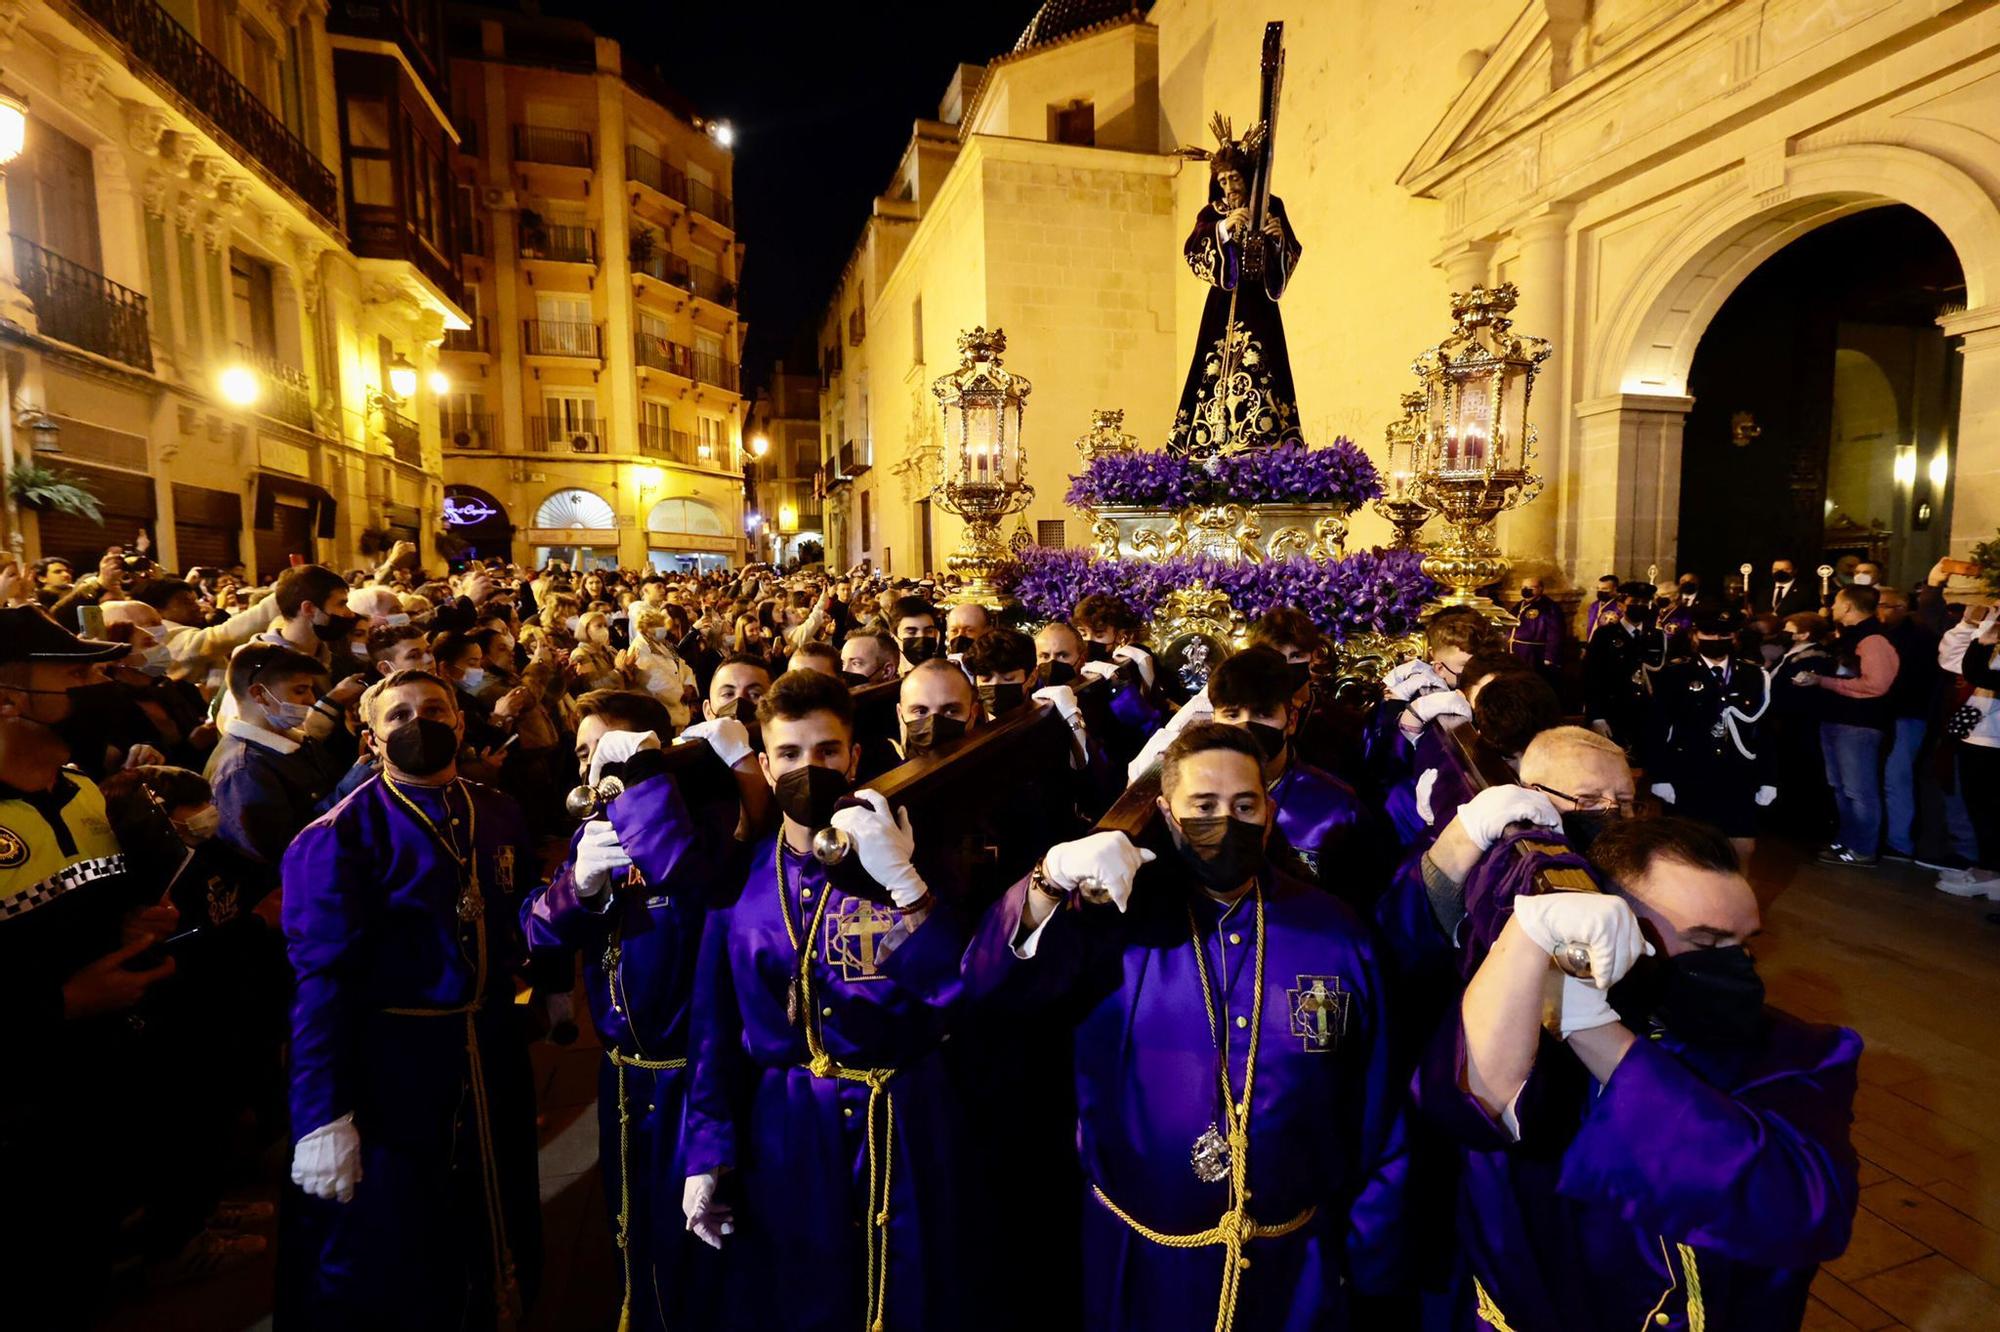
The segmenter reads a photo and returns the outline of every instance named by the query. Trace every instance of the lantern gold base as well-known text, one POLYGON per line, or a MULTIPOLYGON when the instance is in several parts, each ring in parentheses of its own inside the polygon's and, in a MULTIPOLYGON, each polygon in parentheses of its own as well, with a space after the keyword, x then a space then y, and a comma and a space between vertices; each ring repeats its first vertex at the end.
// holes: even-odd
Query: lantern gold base
POLYGON ((965 518, 966 529, 958 549, 946 559, 946 569, 963 580, 961 587, 943 599, 947 606, 977 604, 1000 611, 1015 600, 998 586, 998 577, 1017 561, 999 534, 999 517, 969 514, 965 518))
POLYGON ((1421 566, 1424 573, 1448 589, 1434 600, 1425 618, 1449 607, 1465 606, 1476 610, 1491 623, 1509 629, 1519 622, 1513 614, 1480 593, 1478 589, 1498 582, 1505 577, 1510 567, 1510 562, 1488 543, 1484 545, 1455 536, 1441 548, 1425 556, 1421 566))
POLYGON ((1389 549, 1411 551, 1419 549, 1417 534, 1433 514, 1432 509, 1420 502, 1412 500, 1399 501, 1379 498, 1374 501, 1375 512, 1390 522, 1396 533, 1389 549))

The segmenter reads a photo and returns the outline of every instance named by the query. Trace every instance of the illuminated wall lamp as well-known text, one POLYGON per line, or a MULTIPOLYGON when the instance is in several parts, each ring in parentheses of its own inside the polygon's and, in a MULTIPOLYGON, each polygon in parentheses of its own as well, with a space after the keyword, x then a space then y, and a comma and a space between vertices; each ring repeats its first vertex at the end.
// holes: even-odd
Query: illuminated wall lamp
POLYGON ((1905 491, 1914 488, 1917 475, 1917 463, 1915 445, 1903 445, 1897 447, 1893 465, 1893 476, 1896 484, 1905 491))
POLYGON ((415 395, 418 383, 417 368, 403 355, 398 353, 391 362, 388 371, 390 392, 398 399, 406 401, 415 395))
POLYGON ((236 407, 247 408, 255 405, 261 398, 263 389, 262 378, 255 369, 243 364, 233 364, 223 369, 218 377, 218 388, 225 401, 236 407))

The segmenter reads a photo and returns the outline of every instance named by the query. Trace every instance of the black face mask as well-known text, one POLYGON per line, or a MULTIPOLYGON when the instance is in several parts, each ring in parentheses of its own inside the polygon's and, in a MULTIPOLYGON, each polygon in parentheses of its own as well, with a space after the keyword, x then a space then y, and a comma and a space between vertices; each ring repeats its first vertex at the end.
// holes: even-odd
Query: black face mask
POLYGON ((1620 817, 1616 811, 1606 810, 1573 810, 1560 813, 1565 838, 1572 849, 1580 854, 1586 853, 1590 845, 1603 830, 1620 817))
POLYGON ((1084 645, 1086 662, 1099 662, 1111 660, 1111 649, 1106 644, 1093 640, 1086 640, 1084 645))
POLYGON ((1004 682, 980 684, 976 687, 988 715, 997 716, 1020 706, 1026 700, 1026 689, 1023 683, 1004 682))
POLYGON ((914 667, 937 656, 938 644, 934 638, 920 637, 901 639, 901 651, 905 661, 914 667))
POLYGON ((1765 992, 1753 959, 1742 945, 1691 950, 1675 956, 1641 957, 1609 993, 1609 1001, 1626 1025, 1642 1035, 1655 1023, 1690 1042, 1741 1045, 1759 1041, 1768 1027, 1763 1007, 1765 992))
POLYGON ((322 642, 337 642, 345 639, 349 636, 360 617, 355 615, 330 616, 325 623, 314 622, 313 629, 315 636, 322 642))
POLYGON ((840 671, 840 677, 851 689, 860 687, 870 682, 870 677, 857 672, 840 671))
POLYGON ((907 757, 930 753, 942 745, 962 738, 967 733, 967 723, 959 719, 933 713, 905 722, 905 750, 907 757))
POLYGON ((808 765, 780 776, 775 786, 774 800, 784 815, 804 827, 816 831, 829 825, 837 804, 852 789, 848 777, 838 770, 817 765, 808 765))
POLYGON ((1232 891, 1263 869, 1267 862, 1264 826, 1225 815, 1178 819, 1182 836, 1179 845, 1181 856, 1199 880, 1211 889, 1220 892, 1232 891))
POLYGON ((732 717, 744 726, 748 735, 748 742, 754 750, 761 750, 761 731, 757 721, 757 700, 747 697, 739 697, 720 714, 725 717, 732 717))
POLYGON ((1780 584, 1788 584, 1792 582, 1794 578, 1793 571, 1789 570, 1778 571, 1774 570, 1772 576, 1775 583, 1780 584))
POLYGON ((1681 584, 1678 589, 1679 595, 1685 600, 1692 600, 1698 595, 1698 589, 1695 585, 1689 584, 1681 584))
POLYGON ((1311 663, 1307 661, 1294 661, 1287 664, 1290 681, 1292 689, 1295 694, 1310 683, 1311 675, 1311 663))
POLYGON ((971 636, 962 634, 954 637, 950 640, 950 653, 962 655, 970 651, 974 641, 971 636))
POLYGON ((1256 743, 1263 757, 1266 762, 1276 759, 1283 751, 1287 741, 1287 735, 1284 728, 1253 721, 1245 724, 1245 728, 1256 743))
POLYGON ((1601 603, 1612 601, 1617 594, 1613 591, 1599 590, 1596 594, 1596 600, 1601 603))
POLYGON ((1076 667, 1070 663, 1052 660, 1041 664, 1037 671, 1042 687, 1066 685, 1075 680, 1077 676, 1076 667))
POLYGON ((1711 662, 1725 662, 1732 654, 1733 644, 1731 640, 1696 639, 1696 645, 1699 655, 1711 662))
POLYGON ((395 727, 382 742, 386 758, 399 771, 418 777, 433 775, 452 763, 458 754, 459 740, 452 726, 429 718, 418 718, 395 727))

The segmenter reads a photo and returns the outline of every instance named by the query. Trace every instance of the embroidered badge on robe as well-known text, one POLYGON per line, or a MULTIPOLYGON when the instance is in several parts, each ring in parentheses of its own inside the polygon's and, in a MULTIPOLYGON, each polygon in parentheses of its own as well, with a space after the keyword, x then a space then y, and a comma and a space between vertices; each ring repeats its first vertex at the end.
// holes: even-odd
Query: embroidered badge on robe
POLYGON ((210 876, 205 887, 205 911, 211 925, 219 926, 235 918, 239 913, 238 894, 235 888, 227 884, 218 876, 210 876))
POLYGON ((1345 1031, 1351 994, 1342 988, 1339 976, 1299 975, 1296 988, 1288 990, 1290 1005, 1290 1033, 1301 1040, 1305 1052, 1324 1052, 1336 1049, 1345 1031))
POLYGON ((502 892, 511 894, 515 887, 515 848, 510 845, 499 847, 496 853, 498 881, 502 892))
POLYGON ((908 935, 908 927, 897 912, 862 899, 849 897, 826 918, 824 951, 829 963, 839 967, 844 981, 855 982, 884 979, 880 970, 889 955, 908 935))

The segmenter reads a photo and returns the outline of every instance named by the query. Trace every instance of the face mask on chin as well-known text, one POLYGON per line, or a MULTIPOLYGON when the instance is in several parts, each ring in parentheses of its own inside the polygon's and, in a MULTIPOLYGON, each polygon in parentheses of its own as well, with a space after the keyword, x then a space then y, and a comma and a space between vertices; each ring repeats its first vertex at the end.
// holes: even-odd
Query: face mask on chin
POLYGON ((844 772, 810 763, 786 773, 777 779, 774 789, 774 800, 782 814, 799 825, 815 832, 830 825, 837 803, 851 791, 851 784, 844 772))
POLYGON ((1231 892, 1264 869, 1267 859, 1264 825, 1223 815, 1174 819, 1179 836, 1175 840, 1184 862, 1200 881, 1214 892, 1231 892))
POLYGON ((1643 1036, 1654 1024, 1693 1044, 1746 1045, 1761 1040, 1769 1025, 1764 1009, 1765 990, 1750 953, 1741 945, 1689 950, 1673 956, 1641 957, 1609 993, 1609 1002, 1631 1030, 1643 1036))

